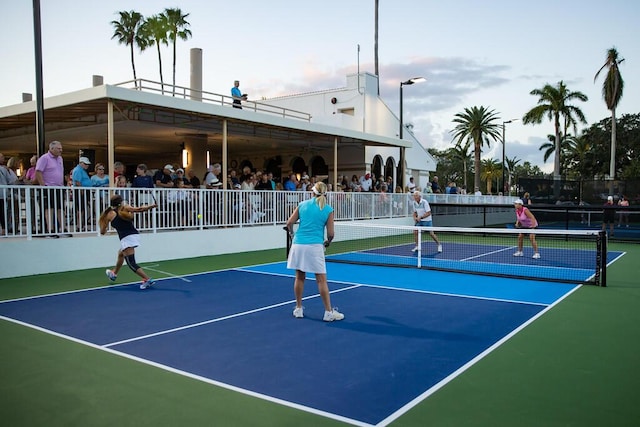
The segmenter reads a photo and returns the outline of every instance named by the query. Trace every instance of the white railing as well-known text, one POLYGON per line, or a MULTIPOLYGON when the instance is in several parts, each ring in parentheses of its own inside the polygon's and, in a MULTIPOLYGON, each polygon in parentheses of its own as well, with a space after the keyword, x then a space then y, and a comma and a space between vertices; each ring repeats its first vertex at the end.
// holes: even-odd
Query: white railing
MULTIPOLYGON (((48 187, 18 185, 14 186, 0 186, 0 226, 5 237, 49 237, 72 234, 99 234, 98 218, 108 205, 111 195, 120 194, 127 203, 137 206, 156 202, 159 208, 134 215, 135 226, 142 232, 155 232, 173 230, 284 224, 299 202, 311 197, 311 192, 221 190, 199 189, 182 189, 92 188, 48 187)), ((334 208, 335 220, 356 220, 390 218, 401 218, 411 216, 413 199, 410 194, 398 193, 331 192, 327 194, 328 203, 334 208)), ((495 199, 485 196, 428 195, 426 199, 433 203, 497 203, 495 199)), ((482 207, 466 207, 452 205, 434 207, 434 214, 451 215, 471 213, 469 208, 483 211, 482 207)), ((506 209, 498 207, 489 209, 506 209)))
MULTIPOLYGON (((198 91, 186 87, 164 83, 143 79, 137 79, 116 84, 115 86, 129 88, 132 86, 136 90, 165 95, 185 99, 195 99, 207 103, 232 107, 234 99, 230 96, 204 91, 198 91)), ((285 118, 291 118, 311 122, 311 116, 309 113, 272 105, 262 102, 247 100, 242 101, 242 109, 245 110, 269 114, 285 118)))

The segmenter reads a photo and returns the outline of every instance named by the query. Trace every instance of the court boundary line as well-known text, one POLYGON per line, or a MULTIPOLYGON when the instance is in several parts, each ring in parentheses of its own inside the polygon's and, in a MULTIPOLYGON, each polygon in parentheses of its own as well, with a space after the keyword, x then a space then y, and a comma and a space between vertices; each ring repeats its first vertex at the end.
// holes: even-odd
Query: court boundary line
POLYGON ((134 361, 141 363, 189 378, 252 397, 320 416, 354 425, 360 427, 375 427, 374 425, 321 410, 281 399, 271 396, 235 386, 178 369, 147 359, 144 359, 131 354, 108 348, 83 340, 32 324, 15 319, 0 315, 0 319, 63 339, 134 361))
POLYGON ((526 327, 545 314, 570 295, 575 292, 583 286, 582 284, 576 286, 554 302, 519 326, 473 358, 440 381, 377 424, 376 427, 385 427, 409 411, 435 393, 481 360, 506 342, 526 327))

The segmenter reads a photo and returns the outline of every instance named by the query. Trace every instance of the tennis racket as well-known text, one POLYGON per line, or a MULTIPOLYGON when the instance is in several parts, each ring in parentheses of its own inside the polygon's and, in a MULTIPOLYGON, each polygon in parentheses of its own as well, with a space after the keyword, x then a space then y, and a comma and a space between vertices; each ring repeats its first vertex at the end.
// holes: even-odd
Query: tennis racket
POLYGON ((286 231, 286 255, 288 259, 288 257, 291 247, 293 236, 293 232, 288 229, 286 226, 282 229, 286 231))
POLYGON ((153 193, 154 192, 150 192, 150 194, 152 198, 155 205, 158 206, 157 200, 156 199, 153 193))

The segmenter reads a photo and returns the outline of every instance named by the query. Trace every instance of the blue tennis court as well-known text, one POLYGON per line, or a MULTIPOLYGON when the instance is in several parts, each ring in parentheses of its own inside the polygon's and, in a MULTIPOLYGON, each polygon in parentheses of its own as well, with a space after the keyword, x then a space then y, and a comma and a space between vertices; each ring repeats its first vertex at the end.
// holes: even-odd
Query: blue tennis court
POLYGON ((236 391, 357 425, 386 425, 416 404, 575 289, 578 285, 529 281, 422 270, 336 264, 328 264, 332 301, 347 317, 341 322, 326 323, 322 321, 323 308, 314 281, 308 278, 305 293, 305 319, 293 318, 293 275, 283 262, 252 267, 161 279, 152 289, 141 291, 135 283, 4 302, 0 303, 0 315, 5 318, 236 391))

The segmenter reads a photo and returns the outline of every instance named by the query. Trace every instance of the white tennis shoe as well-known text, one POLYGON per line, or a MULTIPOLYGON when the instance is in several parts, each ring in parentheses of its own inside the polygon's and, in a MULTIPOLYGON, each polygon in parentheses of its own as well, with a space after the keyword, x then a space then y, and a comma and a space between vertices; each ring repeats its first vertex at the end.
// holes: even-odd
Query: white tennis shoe
POLYGON ((117 277, 117 276, 112 270, 108 269, 104 272, 111 281, 115 281, 117 277))
POLYGON ((415 252, 417 252, 419 248, 420 247, 416 246, 410 251, 415 252))
POLYGON ((296 318, 303 318, 304 316, 303 312, 304 308, 302 307, 296 307, 293 311, 293 316, 296 318))
POLYGON ((442 245, 439 244, 437 248, 437 252, 439 253, 443 252, 443 250, 442 245))
POLYGON ((534 253, 532 257, 534 259, 540 259, 540 254, 538 253, 534 253))
POLYGON ((345 315, 339 312, 338 312, 336 308, 335 308, 331 310, 333 311, 325 311, 323 319, 323 321, 328 322, 343 320, 345 315))
POLYGON ((514 253, 513 256, 516 257, 521 257, 523 256, 523 252, 522 251, 518 251, 514 253))
POLYGON ((143 281, 141 285, 140 284, 140 289, 144 290, 145 289, 149 288, 155 284, 155 280, 150 278, 150 279, 143 281))

